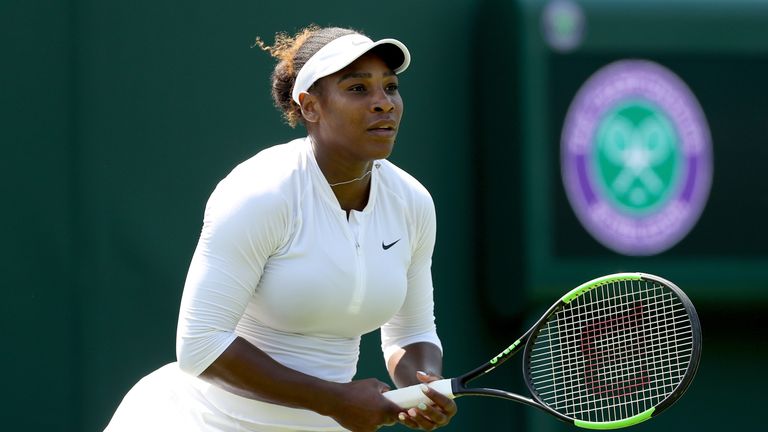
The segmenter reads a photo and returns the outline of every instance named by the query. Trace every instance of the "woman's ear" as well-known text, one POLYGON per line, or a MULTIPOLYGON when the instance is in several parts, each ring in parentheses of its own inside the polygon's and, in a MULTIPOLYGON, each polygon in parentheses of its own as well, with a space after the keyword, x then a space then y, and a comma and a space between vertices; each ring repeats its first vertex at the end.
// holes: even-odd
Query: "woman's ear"
POLYGON ((320 115, 320 107, 319 102, 316 96, 311 94, 307 92, 304 92, 299 95, 300 106, 302 115, 306 121, 310 123, 315 123, 319 121, 320 115))

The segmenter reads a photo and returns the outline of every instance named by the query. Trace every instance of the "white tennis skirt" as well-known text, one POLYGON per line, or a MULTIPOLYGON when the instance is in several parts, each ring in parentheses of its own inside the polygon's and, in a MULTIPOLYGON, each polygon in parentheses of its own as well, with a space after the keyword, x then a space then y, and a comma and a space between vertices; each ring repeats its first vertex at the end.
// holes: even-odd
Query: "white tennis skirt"
POLYGON ((310 411, 284 407, 243 398, 206 383, 181 371, 176 363, 171 363, 142 378, 125 396, 104 432, 308 432, 313 431, 338 432, 347 431, 331 419, 310 411))

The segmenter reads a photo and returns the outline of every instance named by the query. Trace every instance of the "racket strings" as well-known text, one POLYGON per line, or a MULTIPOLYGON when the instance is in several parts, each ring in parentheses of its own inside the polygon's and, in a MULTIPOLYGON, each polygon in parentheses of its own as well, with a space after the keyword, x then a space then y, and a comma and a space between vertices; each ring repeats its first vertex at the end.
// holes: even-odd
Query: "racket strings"
MULTIPOLYGON (((620 365, 610 363, 611 359, 601 358, 600 353, 590 348, 590 343, 586 344, 588 349, 584 349, 582 342, 582 352, 585 358, 587 368, 583 374, 584 382, 597 397, 605 395, 618 401, 615 397, 623 395, 646 385, 649 381, 648 371, 641 371, 640 375, 635 371, 631 371, 632 380, 623 380, 621 375, 617 375, 616 371, 620 370, 620 365), (601 366, 609 366, 608 373, 596 374, 595 372, 601 366), (613 378, 608 374, 614 374, 613 378)), ((606 341, 605 345, 609 350, 620 349, 622 342, 626 341, 626 332, 623 340, 614 338, 606 341)), ((613 326, 607 328, 605 323, 617 322, 621 323, 628 314, 624 312, 618 318, 596 322, 599 326, 613 330, 613 326)), ((582 339, 593 340, 589 330, 593 325, 582 331, 582 339)), ((623 416, 625 412, 621 410, 616 413, 612 413, 613 416, 623 416)), ((620 402, 610 407, 622 407, 626 404, 620 402)), ((604 400, 600 399, 601 404, 605 406, 604 400)), ((642 353, 632 352, 636 356, 642 353)), ((631 359, 636 360, 637 356, 631 359)))
MULTIPOLYGON (((556 366, 560 363, 563 364, 569 361, 569 351, 574 349, 571 343, 578 340, 579 333, 571 330, 561 331, 558 334, 560 340, 565 339, 566 342, 558 349, 553 350, 548 347, 544 347, 540 344, 534 348, 531 357, 531 363, 534 369, 537 367, 547 367, 551 364, 556 366), (543 362, 544 366, 538 366, 543 362)), ((618 342, 620 348, 627 345, 630 349, 639 347, 644 339, 644 335, 650 331, 651 323, 645 323, 636 334, 627 333, 624 339, 618 342)), ((594 349, 584 355, 585 359, 600 357, 607 358, 608 361, 615 359, 617 360, 626 359, 624 350, 612 351, 613 347, 606 347, 602 351, 594 349)), ((678 321, 677 330, 690 330, 691 326, 684 309, 680 309, 680 313, 673 318, 678 321)), ((678 337, 673 340, 667 340, 666 343, 675 343, 679 348, 684 344, 678 337)), ((581 335, 594 336, 593 332, 588 331, 580 333, 581 335)), ((692 338, 689 338, 688 344, 692 346, 692 338)), ((666 335, 661 335, 661 339, 664 339, 666 335)), ((664 342, 660 341, 657 343, 661 344, 664 342)))
MULTIPOLYGON (((605 376, 611 373, 615 375, 620 366, 615 364, 611 365, 609 358, 601 358, 599 352, 592 348, 590 343, 582 343, 581 350, 584 355, 586 368, 583 374, 584 382, 597 397, 605 395, 617 402, 614 396, 619 396, 646 384, 650 380, 646 370, 644 375, 637 375, 636 371, 630 371, 633 378, 630 382, 621 379, 621 376, 614 376, 612 380, 605 376), (601 366, 609 366, 608 373, 598 374, 594 373, 601 366), (602 385, 596 385, 595 382, 606 383, 602 385), (585 344, 588 349, 583 349, 585 344)), ((621 323, 629 315, 623 310, 617 319, 613 318, 608 320, 594 320, 592 325, 583 330, 582 339, 586 339, 592 342, 594 338, 590 333, 595 323, 604 328, 608 328, 613 330, 613 326, 607 327, 608 323, 616 322, 621 323)), ((620 348, 621 344, 627 340, 626 333, 624 333, 624 340, 615 338, 606 340, 604 344, 609 350, 620 348)), ((616 413, 608 413, 614 416, 623 416, 624 412, 620 411, 616 413)), ((613 404, 612 407, 621 407, 627 404, 619 402, 618 404, 613 404)), ((606 405, 604 399, 600 401, 604 407, 606 405)), ((646 355, 646 362, 650 360, 646 355)))
POLYGON ((623 419, 644 411, 658 404, 674 391, 686 373, 693 349, 693 332, 686 308, 670 289, 655 282, 639 281, 619 281, 597 287, 578 297, 551 317, 536 337, 530 359, 530 378, 535 392, 545 404, 570 417, 588 421, 604 422, 623 419))
MULTIPOLYGON (((666 362, 669 357, 658 357, 656 358, 648 358, 649 362, 643 365, 643 370, 648 372, 657 373, 670 371, 674 373, 674 369, 668 369, 666 362)), ((558 381, 553 377, 548 377, 545 373, 544 378, 537 380, 539 394, 546 394, 545 388, 556 392, 558 381)), ((620 374, 614 373, 613 376, 619 379, 623 378, 628 380, 635 375, 631 369, 636 366, 634 362, 619 362, 617 365, 618 369, 624 371, 624 374, 620 374)), ((691 343, 687 349, 682 349, 677 356, 672 358, 677 364, 680 371, 685 372, 684 368, 680 369, 679 366, 682 366, 686 358, 690 355, 691 349, 691 343)), ((579 365, 573 371, 577 373, 585 373, 587 365, 579 365)), ((551 364, 555 367, 562 367, 569 363, 562 361, 558 362, 554 360, 551 364)), ((584 383, 588 385, 593 385, 599 381, 592 380, 584 383)), ((532 371, 542 367, 533 366, 532 371)), ((551 369, 546 370, 551 372, 551 369)))

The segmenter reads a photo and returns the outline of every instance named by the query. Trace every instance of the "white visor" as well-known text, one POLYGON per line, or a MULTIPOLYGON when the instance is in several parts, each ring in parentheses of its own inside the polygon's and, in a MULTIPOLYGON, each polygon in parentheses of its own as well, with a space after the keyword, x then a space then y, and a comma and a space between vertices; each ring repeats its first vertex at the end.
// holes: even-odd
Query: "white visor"
POLYGON ((398 40, 392 39, 384 39, 374 42, 367 37, 359 34, 350 34, 335 39, 324 46, 308 60, 298 73, 296 79, 292 93, 292 99, 299 104, 299 95, 305 92, 318 80, 341 70, 375 47, 383 45, 390 45, 395 48, 394 52, 402 55, 402 62, 398 57, 396 61, 399 65, 393 68, 394 73, 400 73, 406 69, 410 62, 410 54, 406 46, 398 40))

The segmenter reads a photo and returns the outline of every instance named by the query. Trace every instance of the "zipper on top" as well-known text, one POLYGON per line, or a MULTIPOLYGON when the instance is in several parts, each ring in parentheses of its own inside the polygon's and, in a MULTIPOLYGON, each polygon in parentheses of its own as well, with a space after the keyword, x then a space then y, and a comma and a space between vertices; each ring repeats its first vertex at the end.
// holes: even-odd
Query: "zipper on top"
POLYGON ((366 277, 366 271, 364 257, 361 245, 359 240, 361 236, 361 222, 358 218, 359 212, 352 211, 348 220, 350 229, 352 233, 352 239, 355 250, 355 282, 349 304, 346 311, 351 314, 359 314, 366 292, 366 287, 365 283, 366 277))

